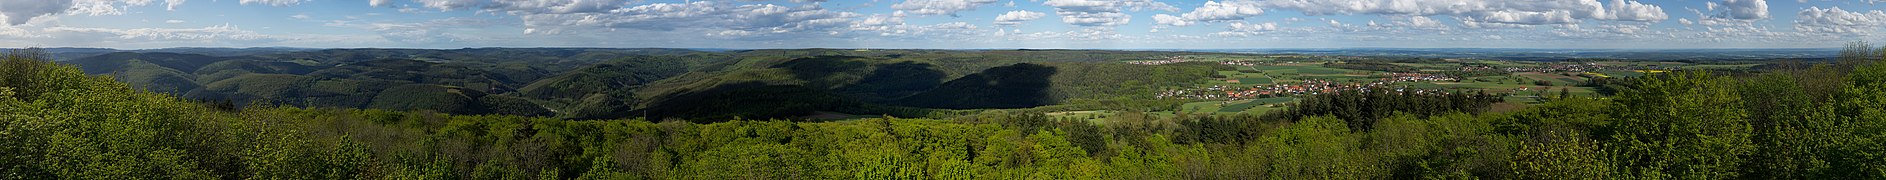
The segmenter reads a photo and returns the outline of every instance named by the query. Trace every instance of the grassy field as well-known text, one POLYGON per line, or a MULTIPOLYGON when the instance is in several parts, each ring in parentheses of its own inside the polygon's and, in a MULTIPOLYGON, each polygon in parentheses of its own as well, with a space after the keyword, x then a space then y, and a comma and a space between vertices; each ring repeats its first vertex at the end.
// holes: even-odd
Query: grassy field
POLYGON ((1516 75, 1528 78, 1535 81, 1541 81, 1541 80, 1550 82, 1556 86, 1562 86, 1582 84, 1585 82, 1584 77, 1568 76, 1563 74, 1553 73, 1546 73, 1526 72, 1524 73, 1514 73, 1516 75))
POLYGON ((1749 69, 1760 64, 1702 64, 1698 65, 1690 65, 1680 67, 1683 69, 1692 70, 1715 69, 1749 69))
POLYGON ((1233 114, 1242 113, 1259 114, 1281 109, 1283 107, 1272 107, 1270 105, 1295 101, 1295 98, 1287 97, 1280 97, 1278 98, 1271 98, 1244 100, 1228 101, 1219 101, 1197 102, 1184 104, 1181 109, 1183 112, 1192 113, 1202 113, 1233 114))
POLYGON ((1637 77, 1645 75, 1641 72, 1631 71, 1622 71, 1613 70, 1609 71, 1600 71, 1598 72, 1613 77, 1621 78, 1624 77, 1637 77))
MULTIPOLYGON (((1505 75, 1479 76, 1469 77, 1458 82, 1405 82, 1395 83, 1389 87, 1405 87, 1427 89, 1439 89, 1507 94, 1507 106, 1528 106, 1539 103, 1539 97, 1558 97, 1563 90, 1574 96, 1590 97, 1599 96, 1594 87, 1578 87, 1589 80, 1580 73, 1558 73, 1518 72, 1505 75)), ((1218 71, 1212 83, 1202 84, 1206 86, 1223 86, 1238 88, 1260 85, 1300 83, 1309 80, 1322 80, 1351 83, 1365 83, 1379 81, 1387 72, 1324 67, 1322 62, 1309 62, 1287 63, 1275 61, 1276 59, 1241 56, 1188 56, 1187 59, 1206 61, 1270 61, 1270 63, 1256 66, 1238 66, 1236 70, 1218 71)), ((1264 113, 1285 108, 1279 105, 1297 101, 1294 97, 1225 101, 1209 101, 1185 103, 1178 110, 1155 113, 1164 116, 1180 113, 1227 114, 1246 113, 1264 113)), ((1457 70, 1464 63, 1491 66, 1495 68, 1518 67, 1546 67, 1557 63, 1472 59, 1433 63, 1389 62, 1389 64, 1413 68, 1430 74, 1457 70)), ((1750 69, 1755 64, 1692 64, 1677 62, 1620 62, 1595 62, 1600 65, 1657 68, 1702 69, 1750 69)), ((1060 112, 1060 117, 1103 117, 1112 114, 1105 111, 1076 111, 1072 112, 1060 112)), ((1611 77, 1632 77, 1643 76, 1644 72, 1626 71, 1602 71, 1598 72, 1611 77)))

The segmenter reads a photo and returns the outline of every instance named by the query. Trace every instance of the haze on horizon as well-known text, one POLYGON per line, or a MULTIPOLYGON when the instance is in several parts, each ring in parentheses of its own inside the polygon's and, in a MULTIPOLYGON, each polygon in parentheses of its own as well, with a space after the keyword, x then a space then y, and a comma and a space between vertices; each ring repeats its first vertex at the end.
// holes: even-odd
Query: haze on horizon
POLYGON ((1880 41, 1886 26, 1886 12, 1879 0, 1709 0, 1687 1, 1575 0, 1512 1, 1504 0, 1240 0, 1218 1, 1133 0, 918 0, 894 1, 760 0, 689 1, 655 0, 38 0, 0 0, 0 47, 92 47, 134 49, 178 47, 456 48, 468 47, 623 47, 767 49, 772 48, 865 48, 972 49, 1029 48, 1122 49, 1350 48, 1355 47, 1406 48, 1810 48, 1837 47, 1848 41, 1880 41))

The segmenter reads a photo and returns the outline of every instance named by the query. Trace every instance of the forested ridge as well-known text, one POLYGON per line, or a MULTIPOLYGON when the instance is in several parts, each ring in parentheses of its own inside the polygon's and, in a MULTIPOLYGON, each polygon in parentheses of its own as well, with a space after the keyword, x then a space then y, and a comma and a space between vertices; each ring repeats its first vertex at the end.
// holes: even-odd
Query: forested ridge
POLYGON ((1207 62, 1165 66, 1143 66, 1115 63, 1120 60, 1214 53, 1065 50, 1043 51, 887 50, 847 50, 825 49, 706 51, 676 49, 547 48, 470 48, 466 49, 336 49, 210 53, 117 51, 67 52, 54 62, 78 66, 87 74, 106 75, 137 88, 199 101, 226 102, 232 106, 256 104, 308 107, 426 110, 458 115, 517 115, 579 120, 632 118, 689 120, 712 123, 734 117, 795 120, 822 113, 837 113, 923 117, 958 109, 1023 108, 1050 105, 1095 105, 1098 100, 1149 99, 1161 87, 1192 86, 1221 66, 1207 62), (1016 85, 990 85, 1009 81, 1016 85))
MULTIPOLYGON (((695 123, 687 120, 577 120, 501 115, 454 115, 415 111, 251 106, 243 108, 216 106, 132 87, 107 76, 89 76, 80 67, 46 62, 46 55, 29 51, 7 52, 0 64, 0 179, 786 179, 1444 179, 1886 179, 1886 79, 1883 51, 1857 46, 1835 63, 1801 65, 1763 73, 1730 76, 1702 71, 1674 72, 1615 79, 1616 94, 1603 97, 1558 96, 1541 105, 1509 112, 1486 112, 1486 100, 1477 96, 1347 92, 1315 95, 1305 103, 1325 103, 1267 115, 1180 115, 1168 118, 1131 112, 1104 117, 1104 123, 1056 119, 1032 111, 988 110, 966 115, 931 119, 880 118, 834 122, 807 122, 732 118, 695 123)), ((973 75, 987 81, 1007 81, 998 74, 1031 72, 1025 67, 973 75)), ((563 98, 579 98, 565 90, 545 90, 530 95, 563 98)), ((1009 95, 1003 92, 975 92, 971 82, 944 90, 1009 95)), ((798 87, 818 87, 816 83, 800 83, 798 87)), ((441 96, 475 96, 472 92, 441 96)))

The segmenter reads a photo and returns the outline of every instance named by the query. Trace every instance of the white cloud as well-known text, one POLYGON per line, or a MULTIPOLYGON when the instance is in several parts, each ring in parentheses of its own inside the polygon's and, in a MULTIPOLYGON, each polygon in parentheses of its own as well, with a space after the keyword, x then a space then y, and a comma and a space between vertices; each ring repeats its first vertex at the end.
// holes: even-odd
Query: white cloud
POLYGON ((239 0, 240 4, 246 5, 255 4, 267 5, 276 6, 290 6, 299 4, 301 0, 239 0))
POLYGON ((1045 13, 1021 10, 1007 12, 996 17, 994 24, 999 25, 1018 25, 1025 21, 1030 21, 1038 19, 1044 17, 1045 13))
POLYGON ((1492 11, 1480 16, 1475 19, 1475 21, 1497 23, 1533 25, 1552 24, 1573 24, 1578 23, 1578 19, 1573 17, 1572 11, 1550 11, 1540 12, 1518 11, 1492 11))
POLYGON ((1843 10, 1838 7, 1833 7, 1826 9, 1822 9, 1818 7, 1811 7, 1800 12, 1798 18, 1794 21, 1794 30, 1805 32, 1838 33, 1872 33, 1886 27, 1886 13, 1879 10, 1874 10, 1866 12, 1849 11, 1843 10))
MULTIPOLYGON (((150 5, 153 1, 149 0, 71 0, 73 6, 65 13, 74 15, 78 14, 82 14, 94 16, 111 15, 120 15, 125 13, 129 7, 150 5)), ((48 2, 68 1, 66 0, 52 0, 48 2)))
POLYGON ((1064 13, 1056 12, 1063 16, 1062 21, 1069 24, 1084 26, 1117 26, 1129 24, 1131 20, 1131 15, 1118 12, 1082 12, 1064 13))
POLYGON ((5 22, 9 25, 18 25, 27 23, 30 20, 37 17, 62 13, 66 11, 73 6, 72 0, 7 0, 5 1, 0 1, 0 16, 5 16, 5 22))
POLYGON ((1250 17, 1261 15, 1265 12, 1260 8, 1258 3, 1253 1, 1229 1, 1223 2, 1207 1, 1204 5, 1191 12, 1183 14, 1182 17, 1191 21, 1217 21, 1240 20, 1250 17))
POLYGON ((443 11, 447 10, 462 9, 471 8, 475 6, 480 3, 480 0, 412 0, 415 2, 421 4, 421 6, 426 7, 438 9, 443 11))
POLYGON ((1241 0, 1221 2, 1213 1, 1208 1, 1198 8, 1191 12, 1185 13, 1180 16, 1175 16, 1163 14, 1158 14, 1154 16, 1157 25, 1183 26, 1187 26, 1195 24, 1199 22, 1220 22, 1242 20, 1251 17, 1262 15, 1265 12, 1259 7, 1262 5, 1254 1, 1241 0))
POLYGON ((571 13, 558 13, 528 14, 536 11, 512 11, 521 14, 526 29, 534 29, 533 33, 552 34, 575 28, 580 29, 601 28, 600 30, 613 30, 619 28, 665 31, 672 31, 680 29, 694 29, 700 32, 715 32, 706 34, 722 37, 738 37, 761 36, 784 34, 834 34, 841 28, 849 27, 853 18, 862 17, 856 13, 827 10, 815 5, 791 7, 769 4, 736 5, 724 3, 698 1, 689 3, 658 3, 598 12, 572 11, 546 11, 571 13))
POLYGON ((1392 24, 1398 26, 1416 29, 1448 29, 1449 26, 1437 20, 1432 19, 1424 16, 1409 16, 1407 20, 1398 20, 1393 22, 1392 24))
MULTIPOLYGON (((92 37, 101 37, 124 40, 207 40, 211 41, 220 40, 249 40, 266 39, 272 37, 250 31, 242 30, 236 26, 226 25, 220 25, 201 28, 181 28, 177 29, 165 28, 145 28, 123 29, 99 28, 53 27, 44 29, 44 33, 59 34, 86 34, 101 35, 92 37)), ((82 36, 62 35, 59 37, 88 37, 82 36)))
POLYGON ((34 33, 25 29, 17 27, 9 26, 0 26, 0 37, 13 38, 46 38, 51 36, 41 33, 34 33))
POLYGON ((391 3, 390 0, 370 0, 369 5, 375 7, 382 7, 387 5, 391 3))
MULTIPOLYGON (((154 4, 154 0, 0 0, 0 16, 3 16, 7 25, 17 25, 29 23, 35 18, 48 17, 55 15, 88 15, 92 16, 113 15, 120 15, 126 13, 130 7, 146 6, 154 4)), ((183 0, 165 0, 166 8, 172 10, 183 3, 183 0)))
POLYGON ((1233 22, 1229 27, 1231 31, 1250 32, 1271 31, 1279 29, 1278 28, 1275 22, 1268 22, 1256 24, 1252 24, 1241 22, 1233 22))
POLYGON ((1666 20, 1668 15, 1663 13, 1660 7, 1635 1, 1612 0, 1608 6, 1595 0, 1560 0, 1538 1, 1498 0, 1284 0, 1259 2, 1266 8, 1296 10, 1308 15, 1339 15, 1362 14, 1423 16, 1447 15, 1475 23, 1488 23, 1530 25, 1559 24, 1574 24, 1586 19, 1651 22, 1666 20))
POLYGON ((951 22, 938 24, 918 26, 905 24, 901 16, 877 14, 855 22, 850 26, 849 30, 854 31, 867 32, 871 32, 878 36, 909 38, 915 38, 944 39, 951 40, 974 39, 966 37, 977 33, 978 26, 965 22, 951 22))
POLYGON ((170 20, 166 20, 165 23, 174 24, 182 23, 186 22, 182 20, 177 20, 174 19, 170 20))
POLYGON ((354 26, 354 27, 372 30, 376 32, 384 39, 395 42, 414 44, 422 44, 455 41, 459 41, 472 38, 453 32, 458 29, 476 29, 496 25, 492 20, 483 19, 454 17, 454 18, 441 19, 415 23, 374 23, 354 26))
POLYGON ((183 4, 187 0, 165 0, 166 8, 167 11, 174 11, 179 5, 183 4))
POLYGON ((957 12, 962 11, 973 10, 977 7, 983 5, 998 2, 995 0, 908 0, 903 2, 891 5, 892 9, 907 11, 918 14, 927 15, 945 15, 956 16, 957 12))
POLYGON ((1182 26, 1188 26, 1193 24, 1192 22, 1185 19, 1181 17, 1164 14, 1157 14, 1152 17, 1155 21, 1155 24, 1159 25, 1182 26))
POLYGON ((291 18, 301 20, 311 19, 310 18, 312 17, 305 14, 299 14, 295 15, 289 17, 291 18))
POLYGON ((1227 30, 1210 34, 1211 36, 1234 37, 1243 37, 1254 36, 1266 33, 1277 31, 1281 29, 1276 23, 1270 22, 1258 23, 1254 24, 1241 21, 1235 21, 1227 26, 1227 30))
POLYGON ((1522 24, 1498 23, 1486 22, 1468 18, 1463 18, 1457 17, 1456 19, 1461 23, 1461 27, 1470 28, 1493 29, 1520 28, 1526 28, 1531 27, 1536 25, 1522 24))
MULTIPOLYGON (((422 7, 436 9, 443 11, 460 10, 474 10, 482 12, 504 13, 515 15, 540 14, 598 13, 621 9, 636 1, 632 0, 412 0, 422 7)), ((371 0, 368 5, 375 6, 391 5, 390 0, 371 0)), ((402 7, 401 12, 409 12, 402 7)))
POLYGON ((1668 15, 1664 12, 1662 8, 1654 5, 1646 4, 1635 1, 1613 0, 1606 8, 1613 14, 1607 18, 1600 18, 1603 19, 1648 22, 1656 22, 1668 19, 1668 15))
POLYGON ((490 11, 498 11, 510 13, 553 14, 587 13, 605 12, 620 9, 633 2, 625 0, 532 0, 530 1, 494 1, 486 3, 485 10, 490 11))
POLYGON ((880 30, 878 31, 886 30, 893 26, 905 25, 902 16, 878 14, 874 14, 874 15, 867 17, 860 21, 855 22, 851 25, 852 29, 859 30, 880 30))
POLYGON ((926 25, 927 29, 975 29, 978 27, 970 23, 964 22, 948 22, 950 23, 945 23, 927 26, 926 25))
POLYGON ((1056 14, 1062 16, 1062 22, 1080 26, 1118 26, 1128 24, 1132 16, 1121 12, 1128 10, 1149 10, 1177 11, 1177 8, 1164 3, 1150 0, 1048 0, 1042 4, 1056 8, 1056 14))
POLYGON ((1717 18, 1741 20, 1756 20, 1769 18, 1768 6, 1765 0, 1725 0, 1721 2, 1707 2, 1706 8, 1713 11, 1719 9, 1725 10, 1723 12, 1710 16, 1710 18, 1717 18))

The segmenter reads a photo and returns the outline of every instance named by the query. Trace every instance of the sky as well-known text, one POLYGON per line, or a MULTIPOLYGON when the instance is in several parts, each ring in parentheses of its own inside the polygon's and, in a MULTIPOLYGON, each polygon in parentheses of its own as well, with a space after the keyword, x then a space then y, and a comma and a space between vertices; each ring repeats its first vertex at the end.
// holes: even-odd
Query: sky
POLYGON ((795 48, 1004 49, 1013 48, 1146 49, 1363 48, 1578 48, 1582 49, 1799 48, 1837 47, 1853 41, 1886 42, 1886 0, 1313 0, 1237 0, 1215 1, 1171 0, 735 0, 706 1, 680 0, 0 0, 0 47, 93 47, 131 49, 186 47, 425 48, 515 47, 714 48, 748 49, 795 48))

